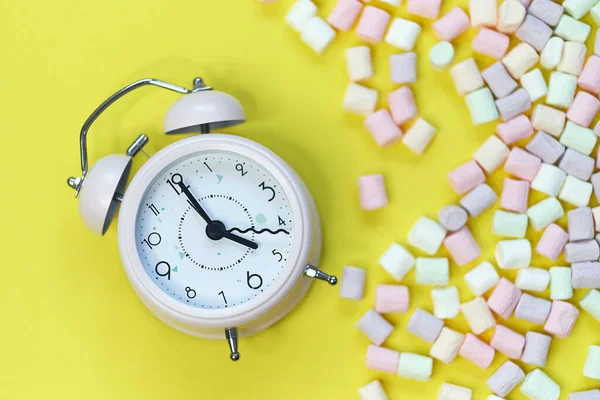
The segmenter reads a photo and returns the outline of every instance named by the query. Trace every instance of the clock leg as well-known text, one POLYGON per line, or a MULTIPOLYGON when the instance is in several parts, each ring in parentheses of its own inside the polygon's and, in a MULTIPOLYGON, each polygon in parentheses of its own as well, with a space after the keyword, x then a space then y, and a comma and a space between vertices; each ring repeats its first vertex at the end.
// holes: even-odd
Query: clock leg
POLYGON ((315 279, 322 280, 327 282, 331 285, 336 285, 337 283, 337 277, 333 275, 329 275, 323 272, 316 267, 311 265, 307 265, 305 269, 304 274, 308 277, 315 279))
POLYGON ((230 357, 232 361, 238 361, 240 358, 240 354, 238 351, 238 331, 236 327, 230 327, 225 329, 225 336, 228 341, 230 349, 230 357))

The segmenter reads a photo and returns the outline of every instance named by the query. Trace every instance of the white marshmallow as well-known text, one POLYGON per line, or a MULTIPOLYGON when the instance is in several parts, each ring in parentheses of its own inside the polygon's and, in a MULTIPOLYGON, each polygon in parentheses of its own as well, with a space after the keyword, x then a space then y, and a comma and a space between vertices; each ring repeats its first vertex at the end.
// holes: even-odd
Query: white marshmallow
POLYGON ((449 328, 443 326, 442 330, 430 349, 430 356, 447 364, 451 363, 455 359, 464 338, 464 335, 449 328))
POLYGON ((550 196, 555 197, 559 194, 567 175, 563 170, 553 165, 545 163, 542 163, 541 167, 531 184, 531 189, 541 192, 550 196))
POLYGON ((484 261, 470 271, 465 274, 464 277, 468 287, 475 296, 480 296, 495 286, 499 281, 499 276, 495 268, 490 262, 484 261))
POLYGON ((524 20, 526 15, 526 9, 519 0, 506 0, 499 6, 498 13, 498 19, 496 29, 500 32, 509 34, 515 32, 520 27, 524 20))
POLYGON ((326 49, 336 36, 335 30, 323 19, 321 17, 315 16, 309 20, 302 31, 301 40, 314 50, 317 54, 321 54, 326 49))
POLYGON ((473 159, 488 173, 492 173, 502 165, 508 156, 510 150, 503 141, 493 134, 474 152, 473 159))
POLYGON ((579 303, 582 309, 586 311, 591 315, 598 321, 600 322, 600 291, 593 289, 589 291, 579 303))
POLYGON ((298 0, 290 9, 285 18, 285 20, 294 30, 298 32, 302 32, 309 21, 312 18, 317 15, 317 6, 310 0, 298 0))
POLYGON ((590 15, 591 15, 596 25, 600 25, 600 4, 595 4, 590 11, 590 15))
POLYGON ((526 43, 520 43, 512 49, 502 60, 502 62, 510 74, 516 79, 518 79, 535 65, 539 61, 539 56, 535 49, 530 45, 526 43))
POLYGON ((450 74, 453 80, 456 89, 459 95, 463 96, 483 87, 484 83, 482 76, 473 57, 457 64, 450 69, 450 74))
POLYGON ((405 275, 412 269, 415 263, 415 260, 411 253, 407 251, 404 247, 395 243, 393 243, 378 260, 379 264, 393 277, 398 281, 402 280, 405 275))
POLYGON ((465 96, 465 100, 470 113, 471 118, 473 125, 480 125, 499 119, 499 114, 493 96, 489 88, 485 87, 475 91, 465 96))
POLYGON ((455 51, 453 45, 449 42, 443 41, 435 44, 431 49, 429 53, 429 57, 430 63, 432 67, 439 71, 444 70, 451 64, 453 60, 455 55, 455 51))
POLYGON ((581 19, 584 15, 588 13, 597 2, 597 0, 566 0, 563 2, 563 6, 566 12, 574 18, 577 19, 581 19))
POLYGON ((598 138, 591 129, 580 126, 570 121, 567 121, 564 131, 560 138, 560 143, 581 153, 589 156, 593 150, 596 144, 598 138))
POLYGON ((429 255, 433 255, 437 253, 442 244, 447 232, 443 227, 433 220, 427 217, 420 217, 410 230, 408 236, 408 243, 429 255))
POLYGON ((456 317, 460 311, 460 301, 458 291, 455 285, 447 288, 433 289, 431 293, 434 306, 434 315, 441 319, 450 319, 456 317))
POLYGON ((343 270, 342 278, 340 286, 340 297, 355 300, 360 300, 363 298, 366 275, 366 270, 364 269, 351 266, 345 266, 343 270))
POLYGON ((350 83, 347 88, 344 98, 343 105, 343 109, 346 111, 366 116, 372 113, 375 109, 378 97, 378 92, 374 89, 368 88, 355 83, 350 83))
POLYGON ((560 395, 560 387, 543 372, 539 369, 535 369, 526 376, 520 388, 521 392, 531 400, 558 400, 560 395))
POLYGON ((400 354, 397 372, 397 375, 401 377, 421 381, 427 381, 431 378, 433 365, 433 358, 413 353, 404 352, 400 354))
POLYGON ((522 76, 520 80, 522 87, 526 90, 529 95, 531 101, 534 102, 540 99, 546 95, 548 90, 547 85, 543 76, 540 69, 536 68, 527 73, 522 76))
POLYGON ((421 32, 421 26, 415 22, 401 18, 394 18, 389 28, 385 37, 385 42, 391 45, 406 51, 412 51, 417 40, 421 32))
POLYGON ((583 43, 568 41, 564 45, 561 61, 556 68, 558 71, 577 76, 580 75, 584 65, 587 49, 586 45, 583 43))
POLYGON ((564 129, 566 118, 565 112, 556 109, 539 103, 534 109, 531 118, 532 125, 536 129, 547 133, 555 137, 560 137, 564 129))
POLYGON ((377 379, 359 389, 358 392, 360 400, 389 400, 381 384, 377 379))
POLYGON ((550 298, 553 300, 566 300, 572 298, 573 294, 572 281, 571 269, 568 267, 551 267, 549 271, 550 277, 550 298))
POLYGON ((434 137, 437 131, 435 127, 434 127, 422 118, 418 118, 408 130, 407 130, 402 138, 402 143, 413 152, 417 154, 422 154, 434 137))
POLYGON ((345 53, 348 75, 352 82, 359 81, 371 78, 373 75, 373 70, 371 56, 371 49, 367 46, 355 46, 347 49, 345 53))
POLYGON ((538 231, 543 229, 560 218, 564 215, 564 209, 558 200, 553 197, 549 197, 530 207, 527 212, 531 225, 534 230, 538 231))
POLYGON ((571 17, 567 15, 563 15, 560 19, 558 24, 555 28, 555 35, 560 37, 567 41, 574 41, 584 43, 587 39, 591 30, 590 25, 586 24, 571 17))
POLYGON ((600 400, 600 389, 595 389, 591 390, 578 392, 573 392, 569 394, 569 400, 600 400))
POLYGON ((524 238, 525 236, 528 224, 528 218, 526 214, 521 214, 509 212, 501 210, 496 210, 494 215, 493 226, 492 230, 494 234, 513 238, 524 238))
POLYGON ((507 361, 495 371, 486 382, 489 388, 494 392, 502 396, 507 396, 519 383, 523 381, 525 374, 519 366, 511 361, 507 361))
POLYGON ((521 269, 517 272, 517 277, 515 281, 515 284, 519 289, 537 292, 542 292, 546 290, 550 282, 550 275, 548 270, 542 268, 532 267, 521 269))
POLYGON ((600 346, 590 345, 587 356, 583 371, 583 375, 588 378, 600 380, 600 346))
POLYGON ((578 179, 568 174, 558 198, 561 200, 578 207, 588 206, 593 189, 592 184, 578 179))
POLYGON ((487 304, 486 300, 482 297, 478 297, 473 300, 462 304, 460 309, 471 330, 474 334, 478 335, 492 328, 496 325, 496 321, 487 304))
POLYGON ((472 400, 472 391, 471 389, 446 383, 443 383, 438 393, 437 400, 472 400))
POLYGON ((498 198, 498 196, 490 186, 486 184, 480 184, 463 197, 460 201, 460 205, 468 212, 471 217, 477 217, 492 206, 498 198))
POLYGON ((468 219, 468 215, 466 211, 462 207, 454 205, 450 205, 441 209, 438 215, 438 220, 441 225, 448 231, 453 232, 457 231, 464 227, 468 219))
POLYGON ((447 285, 449 281, 449 262, 447 258, 428 258, 418 257, 416 260, 416 280, 418 284, 425 285, 447 285))
POLYGON ((369 309, 357 323, 357 328, 375 344, 380 346, 393 331, 393 326, 373 309, 369 309))
POLYGON ((501 269, 516 269, 525 268, 530 265, 532 254, 531 243, 526 239, 518 239, 516 240, 507 240, 499 241, 496 247, 495 255, 498 266, 501 269))
POLYGON ((595 225, 595 230, 596 232, 600 232, 600 206, 598 206, 593 208, 592 207, 592 212, 593 218, 595 225))
POLYGON ((565 42, 562 38, 555 36, 549 39, 541 53, 540 58, 540 63, 543 68, 547 70, 552 70, 556 68, 561 61, 565 42))
POLYGON ((491 27, 495 27, 497 22, 497 0, 469 0, 469 5, 468 3, 471 25, 473 27, 486 26, 491 27))
POLYGON ((546 97, 546 104, 566 109, 572 104, 574 98, 577 85, 577 76, 555 71, 550 76, 547 96, 546 97))

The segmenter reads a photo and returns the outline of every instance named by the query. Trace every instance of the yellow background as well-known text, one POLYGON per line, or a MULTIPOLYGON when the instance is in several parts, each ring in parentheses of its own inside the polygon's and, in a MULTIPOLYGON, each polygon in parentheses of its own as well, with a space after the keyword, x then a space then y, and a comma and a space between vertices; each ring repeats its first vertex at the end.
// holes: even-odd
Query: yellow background
MULTIPOLYGON (((355 328, 356 321, 373 303, 376 284, 393 282, 377 264, 377 258, 393 240, 404 243, 410 226, 421 215, 435 216, 441 206, 458 200, 446 183, 446 172, 466 161, 481 142, 494 131, 494 124, 473 129, 463 101, 456 95, 448 74, 434 72, 428 65, 426 54, 435 41, 428 21, 419 42, 419 82, 414 87, 420 113, 440 130, 426 155, 418 158, 400 144, 384 149, 377 147, 362 125, 363 118, 342 112, 341 104, 347 81, 343 49, 359 43, 354 32, 340 34, 330 50, 317 57, 282 20, 292 0, 263 5, 256 0, 205 1, 107 0, 101 2, 65 0, 27 2, 6 0, 0 4, 2 48, 0 83, 2 134, 0 165, 3 172, 1 204, 2 288, 0 292, 0 399, 353 399, 357 389, 373 379, 381 379, 391 399, 433 399, 443 381, 474 387, 474 399, 485 399, 489 392, 484 380, 506 359, 500 355, 486 372, 459 358, 449 366, 436 362, 432 382, 420 383, 364 368, 367 340, 355 328), (158 321, 142 305, 130 287, 119 260, 115 224, 102 239, 86 230, 79 219, 76 202, 64 179, 79 172, 78 133, 86 117, 106 97, 129 82, 151 76, 188 86, 197 74, 212 85, 239 98, 247 111, 247 124, 228 130, 266 145, 287 160, 306 181, 320 209, 324 231, 324 250, 321 267, 339 275, 344 265, 356 265, 368 269, 366 296, 360 303, 339 299, 337 289, 318 283, 291 316, 267 331, 241 341, 242 362, 230 363, 225 341, 208 341, 185 336, 158 321), (391 201, 389 208, 367 214, 358 208, 356 179, 360 174, 383 172, 391 201)), ((105 154, 122 153, 136 135, 144 131, 152 138, 147 150, 155 152, 178 138, 161 135, 162 117, 177 95, 160 90, 143 89, 121 100, 100 118, 92 130, 89 142, 92 162, 105 154)), ((583 313, 570 340, 554 340, 547 371, 563 388, 563 394, 594 387, 594 382, 581 376, 588 344, 600 344, 597 334, 600 324, 583 313)), ((383 42, 373 48, 376 77, 367 84, 381 91, 379 106, 386 106, 386 94, 396 87, 389 82, 388 56, 396 51, 383 42)), ((404 330, 410 314, 388 316, 397 327, 385 345, 393 349, 427 354, 429 346, 404 330)), ((484 259, 492 260, 495 238, 491 233, 492 211, 469 223, 484 248, 484 259)), ((431 311, 430 288, 415 286, 413 272, 406 279, 412 294, 411 314, 418 305, 431 311)), ((461 277, 470 267, 451 266, 453 284, 459 285, 462 302, 472 298, 461 277)), ((466 59, 470 53, 470 32, 458 42, 458 60, 466 59)), ((335 0, 318 0, 320 16, 327 16, 335 0)), ((446 323, 453 328, 468 331, 462 315, 446 323)), ((533 326, 511 320, 507 324, 523 332, 533 326)), ((504 173, 499 172, 490 181, 499 191, 504 173)), ((406 15, 405 4, 398 11, 385 6, 396 15, 406 15)), ((442 12, 449 10, 455 2, 446 0, 442 12)), ((533 265, 550 265, 537 256, 533 265)), ((476 57, 482 68, 491 61, 476 57)), ((523 398, 517 389, 509 399, 523 398)), ((143 161, 143 156, 135 160, 136 170, 143 161)))

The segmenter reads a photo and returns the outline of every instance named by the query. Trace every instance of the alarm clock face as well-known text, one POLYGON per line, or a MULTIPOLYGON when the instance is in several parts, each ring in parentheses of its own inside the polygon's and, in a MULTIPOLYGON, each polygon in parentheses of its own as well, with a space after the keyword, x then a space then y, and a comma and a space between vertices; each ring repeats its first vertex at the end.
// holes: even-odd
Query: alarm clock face
POLYGON ((294 238, 294 220, 290 202, 282 185, 268 169, 256 161, 238 153, 222 150, 207 150, 186 155, 163 168, 150 183, 141 198, 135 221, 135 235, 138 255, 148 277, 164 294, 177 301, 193 307, 205 309, 219 309, 235 307, 259 296, 278 280, 291 255, 294 238))

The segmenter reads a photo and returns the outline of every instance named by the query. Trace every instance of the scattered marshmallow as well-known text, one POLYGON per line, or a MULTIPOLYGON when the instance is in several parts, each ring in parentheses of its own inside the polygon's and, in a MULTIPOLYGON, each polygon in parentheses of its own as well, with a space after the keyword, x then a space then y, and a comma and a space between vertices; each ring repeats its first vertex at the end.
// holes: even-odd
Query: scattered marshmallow
POLYGON ((465 12, 459 7, 455 7, 438 20, 432 24, 434 34, 438 40, 443 41, 450 42, 469 29, 470 23, 469 18, 465 12))
POLYGON ((448 181, 451 187, 457 194, 461 195, 473 189, 479 185, 485 183, 485 174, 475 161, 470 161, 456 168, 448 174, 448 181))
POLYGON ((503 121, 507 121, 519 115, 528 111, 531 107, 531 101, 528 92, 523 88, 519 88, 507 96, 500 99, 496 100, 496 106, 503 121))
POLYGON ((522 369, 513 362, 509 360, 502 364, 490 377, 486 382, 488 386, 492 391, 500 396, 505 397, 525 378, 525 374, 522 369))
POLYGON ((530 242, 526 239, 517 239, 515 240, 503 240, 498 242, 495 252, 495 256, 499 269, 514 269, 527 268, 531 261, 532 251, 530 242))
POLYGON ((535 129, 545 132, 555 137, 560 137, 564 129, 566 118, 565 112, 556 109, 539 103, 534 109, 531 118, 531 122, 535 129))
POLYGON ((542 292, 546 290, 549 284, 550 280, 550 276, 548 270, 542 268, 532 267, 527 268, 519 269, 516 276, 515 285, 522 290, 525 290, 537 292, 542 292))
POLYGON ((512 49, 502 60, 504 65, 508 71, 515 79, 519 79, 525 73, 535 66, 539 60, 539 56, 535 49, 530 45, 526 43, 520 43, 512 49))
MULTIPOLYGON (((592 261, 584 262, 576 262, 571 265, 572 273, 572 285, 574 289, 595 289, 600 288, 600 263, 596 261, 598 258, 597 256, 592 263, 592 261)), ((598 245, 597 241, 593 240, 596 244, 597 247, 598 245)), ((597 253, 600 253, 599 249, 597 253)))
POLYGON ((500 280, 498 273, 492 264, 486 261, 484 261, 463 276, 469 288, 475 296, 480 296, 495 286, 500 280))
POLYGON ((513 92, 517 88, 518 84, 509 74, 504 66, 501 62, 496 62, 482 72, 482 76, 485 82, 486 82, 493 93, 498 98, 502 98, 513 92))
POLYGON ((420 217, 410 230, 408 236, 408 243, 429 255, 433 255, 437 253, 443 242, 446 236, 446 231, 443 227, 433 220, 427 217, 420 217))
POLYGON ((526 214, 519 214, 496 209, 494 216, 492 232, 497 235, 513 238, 524 238, 525 236, 528 224, 528 218, 526 214))
POLYGON ((577 207, 587 206, 589 203, 593 189, 592 184, 583 181, 567 174, 562 190, 558 197, 559 199, 577 207))
POLYGON ((527 145, 526 150, 532 154, 540 158, 544 163, 553 164, 565 153, 565 147, 553 137, 542 131, 539 131, 527 145))
POLYGON ((472 332, 477 335, 482 333, 492 328, 496 325, 496 321, 487 304, 484 298, 478 297, 473 300, 462 304, 460 309, 472 332))
POLYGON ((380 109, 367 117, 364 122, 364 125, 371 134, 373 138, 379 146, 384 147, 392 144, 402 137, 402 131, 394 122, 388 110, 386 109, 380 109))
POLYGON ((495 27, 497 22, 498 16, 498 9, 496 0, 469 0, 469 4, 468 4, 471 22, 471 25, 474 27, 484 26, 495 27))
POLYGON ((516 318, 534 323, 541 324, 545 323, 550 311, 551 306, 551 302, 542 298, 533 296, 526 293, 523 293, 515 310, 515 316, 516 318))
POLYGON ((529 95, 531 102, 534 102, 540 99, 546 95, 548 90, 547 85, 543 76, 540 69, 536 68, 527 73, 522 76, 520 80, 522 87, 526 90, 529 95))
POLYGON ((565 338, 570 335, 579 315, 579 310, 571 304, 563 301, 553 300, 552 307, 549 316, 544 327, 545 331, 559 338, 565 338))
POLYGON ((558 71, 577 76, 579 76, 583 68, 585 60, 587 49, 584 43, 570 41, 566 41, 564 45, 563 55, 561 61, 556 68, 558 71))
POLYGON ((557 196, 559 194, 567 175, 562 169, 550 164, 542 163, 541 167, 531 185, 532 189, 543 193, 553 197, 557 196))
POLYGON ((593 389, 595 390, 591 390, 579 392, 574 392, 570 394, 569 395, 569 400, 600 400, 600 389, 593 389))
POLYGON ((582 309, 586 311, 591 315, 598 321, 600 322, 600 292, 597 290, 590 290, 582 299, 579 303, 582 309))
POLYGON ((418 354, 403 352, 400 356, 397 373, 398 376, 409 379, 412 379, 420 381, 427 381, 431 378, 433 366, 433 360, 431 357, 423 356, 418 354))
POLYGON ((358 392, 360 400, 389 400, 381 384, 378 380, 375 380, 370 383, 360 388, 358 392))
POLYGON ((549 81, 548 92, 546 98, 546 103, 549 105, 565 109, 569 108, 573 101, 577 85, 577 77, 566 73, 556 71, 551 73, 549 81))
POLYGON ((583 91, 579 91, 575 97, 574 100, 567 113, 567 118, 577 124, 584 127, 589 127, 592 122, 600 110, 600 101, 595 96, 583 91))
POLYGON ((342 279, 340 287, 340 297, 355 300, 362 300, 364 293, 364 288, 366 276, 366 270, 351 266, 347 266, 343 268, 342 279))
POLYGON ((402 125, 416 116, 418 112, 413 93, 410 87, 406 86, 397 89, 388 95, 388 100, 389 106, 392 116, 392 118, 396 125, 402 125))
POLYGON ((554 31, 555 35, 560 37, 567 41, 574 41, 584 43, 587 39, 591 30, 590 25, 586 24, 575 19, 567 15, 562 15, 554 31))
POLYGON ((393 326, 373 309, 369 309, 357 323, 357 328, 375 344, 378 346, 382 344, 393 331, 393 326))
POLYGON ((558 400, 560 395, 560 387, 543 372, 539 369, 535 369, 535 370, 527 374, 521 386, 520 391, 531 400, 558 400))
POLYGON ((528 14, 523 23, 517 30, 515 34, 518 39, 525 43, 529 44, 539 52, 543 50, 544 47, 552 35, 553 33, 552 29, 545 23, 541 20, 530 14, 528 14))
POLYGON ((468 388, 463 387, 446 383, 443 383, 438 393, 437 400, 472 400, 472 390, 468 388))
POLYGON ((371 89, 356 83, 351 82, 348 86, 344 97, 343 106, 343 110, 350 112, 367 116, 374 112, 378 97, 378 93, 375 89, 371 89))
POLYGON ((595 161, 592 157, 586 156, 572 149, 567 149, 558 166, 568 174, 585 181, 589 181, 594 169, 595 161))
POLYGON ((533 0, 528 9, 527 12, 533 16, 541 20, 546 24, 553 27, 557 25, 559 21, 561 16, 563 15, 564 9, 561 5, 550 0, 533 0))
POLYGON ((472 334, 467 333, 463 342, 459 350, 459 355, 467 359, 482 369, 488 368, 491 364, 495 355, 495 350, 490 346, 472 334))
POLYGON ((495 135, 491 135, 473 154, 473 158, 488 174, 493 172, 504 163, 510 151, 506 144, 495 135))
POLYGON ((588 13, 597 2, 596 0, 565 0, 563 4, 565 11, 575 19, 579 19, 588 13))
POLYGON ((304 30, 310 19, 316 16, 317 12, 317 6, 310 0, 297 0, 287 13, 285 20, 294 30, 300 33, 304 30))
POLYGON ((434 315, 441 319, 450 319, 456 317, 460 311, 460 302, 458 290, 455 286, 452 286, 447 288, 433 289, 431 293, 434 306, 434 315))
POLYGON ((459 206, 455 205, 450 205, 441 209, 438 215, 438 221, 447 231, 452 232, 458 231, 460 229, 465 226, 468 218, 468 215, 465 209, 459 206))
POLYGON ((569 299, 573 297, 573 293, 571 271, 570 267, 551 267, 549 271, 550 275, 550 298, 553 300, 564 300, 569 299))
POLYGON ((304 27, 301 34, 301 40, 314 50, 318 54, 320 54, 328 47, 335 37, 336 33, 334 29, 324 20, 321 17, 315 16, 308 21, 304 27))
POLYGON ((390 285, 382 284, 377 286, 375 298, 375 310, 379 313, 404 313, 408 311, 410 303, 409 289, 405 286, 399 285, 390 285))
POLYGON ((600 232, 600 206, 599 206, 592 208, 592 213, 594 221, 595 229, 596 232, 600 232))
MULTIPOLYGON (((600 57, 597 55, 591 55, 588 59, 583 68, 578 80, 578 85, 583 89, 597 96, 600 92, 600 57)), ((597 42, 600 44, 600 41, 597 42)), ((600 38, 600 34, 598 37, 600 38)))
POLYGON ((369 369, 385 372, 396 373, 400 355, 397 351, 374 345, 369 345, 367 350, 366 361, 366 367, 369 369))
POLYGON ((459 95, 463 96, 476 90, 482 88, 484 84, 482 76, 473 58, 470 58, 457 64, 449 70, 457 91, 459 95))
POLYGON ((541 160, 537 157, 518 147, 514 147, 510 152, 505 163, 504 169, 511 174, 519 178, 530 182, 533 181, 541 167, 541 160))
POLYGON ((415 83, 417 79, 416 57, 417 59, 416 53, 412 52, 392 55, 390 57, 391 82, 396 83, 415 83))
POLYGON ((430 356, 441 361, 446 364, 451 363, 456 357, 464 339, 464 335, 447 327, 443 327, 439 335, 433 344, 430 350, 430 356))
POLYGON ((422 154, 433 139, 437 131, 435 127, 434 127, 422 118, 418 118, 406 132, 402 139, 402 143, 413 152, 417 154, 422 154))
POLYGON ((509 178, 505 178, 502 192, 500 200, 500 205, 503 209, 520 213, 522 213, 527 211, 529 195, 530 183, 526 181, 516 180, 509 178))
POLYGON ((328 23, 332 26, 342 31, 349 31, 357 20, 359 15, 363 8, 363 3, 357 0, 339 0, 327 19, 328 23))
POLYGON ((520 1, 516 0, 506 0, 499 6, 498 13, 498 19, 496 29, 500 32, 508 34, 516 32, 523 22, 527 13, 526 9, 520 1))
POLYGON ((460 266, 466 265, 478 258, 481 254, 481 249, 479 245, 475 240, 469 229, 465 226, 459 230, 447 236, 444 242, 444 246, 450 253, 455 263, 460 266))
MULTIPOLYGON (((600 173, 592 174, 591 181, 596 199, 600 201, 600 173)), ((598 163, 600 163, 600 154, 599 154, 596 167, 598 167, 598 163)))
POLYGON ((474 52, 489 56, 497 60, 501 59, 506 53, 508 49, 510 40, 508 36, 490 29, 482 27, 473 40, 472 44, 472 48, 474 52))
POLYGON ((490 186, 486 184, 479 185, 463 197, 460 201, 460 205, 468 212, 471 217, 476 217, 478 216, 490 208, 498 200, 498 196, 490 186))
POLYGON ((390 19, 390 14, 383 10, 372 6, 367 6, 363 9, 356 31, 357 36, 364 41, 375 44, 379 43, 383 38, 390 19))
POLYGON ((442 0, 408 0, 407 11, 411 14, 419 16, 430 19, 436 19, 439 14, 442 0))
POLYGON ((501 278, 496 287, 488 299, 487 303, 490 309, 504 319, 508 319, 511 315, 516 307, 521 296, 522 291, 505 278, 501 278))
POLYGON ((525 345, 521 359, 522 362, 540 367, 545 367, 552 338, 549 336, 535 332, 528 332, 526 335, 526 340, 525 345))
MULTIPOLYGON (((367 46, 355 46, 347 49, 345 53, 348 75, 351 81, 354 82, 368 79, 373 76, 373 70, 371 58, 371 49, 367 46)), ((354 1, 356 0, 349 0, 354 1)))
POLYGON ((538 231, 543 229, 560 218, 564 215, 564 209, 558 200, 553 197, 549 197, 530 207, 527 212, 531 225, 534 230, 538 231))
POLYGON ((447 285, 449 281, 449 263, 447 258, 430 258, 418 257, 416 261, 416 280, 418 284, 425 285, 447 285))
POLYGON ((411 253, 407 251, 404 247, 396 243, 393 243, 378 260, 379 264, 393 277, 398 281, 402 280, 405 275, 412 269, 415 263, 415 260, 411 253))
POLYGON ((360 197, 360 201, 361 207, 365 210, 375 210, 387 206, 388 202, 385 186, 385 182, 383 176, 379 174, 374 174, 372 175, 365 175, 358 178, 358 182, 360 197))
POLYGON ((440 319, 429 313, 419 308, 414 312, 409 321, 407 326, 407 330, 428 343, 433 343, 438 337, 445 323, 440 319))
POLYGON ((435 44, 431 49, 429 53, 429 57, 430 63, 432 67, 439 71, 447 69, 454 59, 455 53, 454 47, 451 43, 446 41, 442 41, 435 44))
POLYGON ((550 224, 545 230, 536 247, 536 252, 552 260, 557 260, 569 239, 568 234, 559 226, 555 224, 550 224))
POLYGON ((412 51, 417 40, 421 32, 421 26, 413 21, 396 17, 392 22, 385 37, 385 42, 391 45, 406 51, 412 51))
MULTIPOLYGON (((556 68, 562 59, 562 55, 564 47, 564 41, 561 37, 552 36, 548 41, 545 46, 540 55, 540 63, 543 68, 547 70, 552 70, 556 68)), ((549 2, 551 0, 544 0, 549 2)), ((557 3, 552 2, 553 4, 557 3)))
POLYGON ((481 88, 465 96, 465 100, 470 113, 472 123, 476 126, 497 120, 499 116, 491 91, 487 88, 481 88))
POLYGON ((573 242, 583 240, 593 239, 595 234, 595 227, 591 208, 587 207, 579 207, 579 208, 572 210, 567 213, 568 217, 568 231, 570 240, 573 242))
POLYGON ((496 325, 494 333, 490 343, 493 348, 510 358, 518 360, 521 356, 525 343, 525 337, 522 335, 502 325, 496 325))

